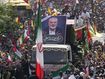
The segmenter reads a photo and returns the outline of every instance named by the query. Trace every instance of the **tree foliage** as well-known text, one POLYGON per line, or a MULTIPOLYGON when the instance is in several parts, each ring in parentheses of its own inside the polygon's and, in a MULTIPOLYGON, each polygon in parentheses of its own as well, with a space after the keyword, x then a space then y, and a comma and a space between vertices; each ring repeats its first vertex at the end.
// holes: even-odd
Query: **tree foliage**
POLYGON ((12 32, 14 35, 14 33, 16 29, 17 24, 15 20, 16 16, 17 16, 16 11, 12 6, 4 4, 0 4, 0 34, 2 35, 9 34, 7 33, 12 32))

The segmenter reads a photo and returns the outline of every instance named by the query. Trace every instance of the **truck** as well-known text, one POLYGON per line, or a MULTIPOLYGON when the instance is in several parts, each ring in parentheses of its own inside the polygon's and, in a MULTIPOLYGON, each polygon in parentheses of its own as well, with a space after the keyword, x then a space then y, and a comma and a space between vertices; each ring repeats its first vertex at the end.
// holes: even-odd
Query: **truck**
MULTIPOLYGON (((43 44, 44 51, 43 49, 44 57, 44 71, 45 79, 49 76, 49 75, 53 77, 53 78, 58 76, 59 74, 59 72, 65 72, 69 67, 68 63, 69 64, 71 61, 72 63, 72 55, 71 46, 70 45, 58 44, 43 44)), ((35 67, 36 55, 36 46, 35 44, 32 48, 32 52, 33 50, 31 57, 31 61, 30 65, 34 67, 33 71, 32 69, 31 69, 34 73, 34 74, 31 73, 30 75, 35 75, 35 67)))

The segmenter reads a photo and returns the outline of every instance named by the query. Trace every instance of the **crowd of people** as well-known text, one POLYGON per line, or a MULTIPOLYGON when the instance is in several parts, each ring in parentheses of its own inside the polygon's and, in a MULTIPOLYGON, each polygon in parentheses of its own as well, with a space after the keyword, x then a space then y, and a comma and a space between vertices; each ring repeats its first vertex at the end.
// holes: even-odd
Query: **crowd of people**
MULTIPOLYGON (((88 0, 85 3, 83 0, 79 0, 79 3, 77 3, 76 6, 74 0, 59 0, 61 1, 57 2, 57 0, 53 0, 55 1, 48 1, 45 6, 48 6, 48 10, 45 8, 43 8, 43 12, 42 16, 46 16, 50 15, 54 16, 59 15, 64 15, 68 17, 66 18, 72 19, 76 18, 77 19, 77 23, 76 26, 83 26, 85 21, 87 21, 91 24, 94 17, 96 18, 97 28, 99 31, 103 32, 105 29, 105 22, 104 24, 105 17, 102 17, 105 15, 105 11, 104 6, 105 8, 105 4, 104 0, 102 0, 99 2, 94 2, 95 4, 95 8, 97 8, 97 12, 96 10, 93 14, 92 11, 93 10, 91 4, 88 0), (71 2, 69 3, 68 1, 69 1, 71 2), (63 4, 62 5, 62 6, 59 5, 63 4), (63 2, 64 1, 66 2, 63 2), (61 2, 63 3, 60 3, 61 2), (100 27, 102 28, 99 28, 100 27)), ((89 50, 89 52, 85 54, 82 60, 78 60, 78 62, 74 64, 72 70, 68 70, 66 73, 66 78, 63 74, 62 72, 60 75, 61 79, 96 79, 104 79, 105 77, 105 44, 102 43, 98 41, 97 41, 92 44, 91 50, 89 50)), ((8 53, 11 52, 13 53, 14 51, 10 49, 14 46, 11 43, 11 36, 9 37, 6 37, 2 35, 1 37, 0 35, 0 79, 31 79, 29 73, 29 64, 31 53, 30 55, 31 50, 27 50, 29 49, 24 47, 18 49, 22 54, 23 55, 22 58, 17 57, 13 54, 11 55, 12 61, 9 57, 8 53)), ((30 42, 29 42, 25 44, 28 44, 26 45, 30 46, 29 48, 33 47, 32 46, 30 42)), ((17 39, 14 39, 16 44, 17 39)), ((9 36, 9 34, 7 35, 9 36)))
MULTIPOLYGON (((64 73, 61 74, 63 75, 59 75, 63 78, 61 79, 104 79, 105 77, 105 44, 98 41, 95 41, 92 46, 91 50, 85 55, 84 56, 82 60, 78 60, 78 61, 74 63, 76 64, 72 64, 72 69, 71 67, 69 71, 69 69, 64 73), (67 75, 64 75, 65 74, 67 75)), ((31 55, 27 54, 26 54, 27 52, 23 54, 24 55, 22 59, 20 60, 21 59, 16 59, 16 61, 14 62, 7 61, 3 60, 5 61, 0 61, 0 78, 3 79, 29 79, 29 56, 31 55)), ((51 77, 49 78, 51 79, 51 77)))
MULTIPOLYGON (((70 69, 69 69, 65 72, 64 73, 62 72, 59 73, 59 77, 57 78, 51 78, 54 79, 104 79, 105 77, 105 50, 104 52, 105 46, 105 42, 103 45, 103 43, 98 41, 97 39, 93 44, 91 50, 87 53, 84 55, 82 60, 77 60, 79 61, 75 62, 75 64, 70 65, 70 69)), ((48 79, 52 79, 50 78, 52 77, 48 78, 48 79)))

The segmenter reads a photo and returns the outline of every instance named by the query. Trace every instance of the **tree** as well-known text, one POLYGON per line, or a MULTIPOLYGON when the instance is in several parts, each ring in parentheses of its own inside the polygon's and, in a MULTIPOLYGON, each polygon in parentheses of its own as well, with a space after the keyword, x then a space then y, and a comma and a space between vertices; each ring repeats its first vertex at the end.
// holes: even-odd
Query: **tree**
POLYGON ((18 13, 16 11, 12 6, 4 4, 0 4, 0 35, 8 35, 9 32, 12 32, 12 34, 16 34, 13 32, 16 32, 16 28, 17 24, 15 20, 15 19, 17 15, 16 13, 18 13))

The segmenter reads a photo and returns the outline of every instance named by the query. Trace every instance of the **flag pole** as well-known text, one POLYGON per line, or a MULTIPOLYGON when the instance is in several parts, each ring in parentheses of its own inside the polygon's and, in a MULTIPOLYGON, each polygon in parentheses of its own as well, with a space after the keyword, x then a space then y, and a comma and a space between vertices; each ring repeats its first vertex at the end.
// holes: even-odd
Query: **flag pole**
POLYGON ((44 63, 43 50, 43 42, 42 38, 43 40, 42 35, 42 30, 41 17, 41 0, 36 1, 38 2, 38 10, 36 24, 37 29, 36 40, 36 75, 37 79, 44 79, 44 63))

